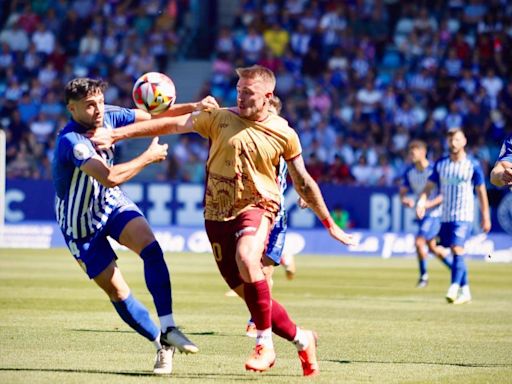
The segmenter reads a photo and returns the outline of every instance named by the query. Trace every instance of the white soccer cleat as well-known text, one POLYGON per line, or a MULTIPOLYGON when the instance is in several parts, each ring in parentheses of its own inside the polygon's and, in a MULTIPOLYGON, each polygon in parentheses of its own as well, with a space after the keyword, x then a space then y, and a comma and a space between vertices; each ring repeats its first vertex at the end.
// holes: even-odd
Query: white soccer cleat
POLYGON ((162 344, 173 346, 177 348, 181 353, 191 353, 193 354, 199 351, 198 347, 192 342, 176 327, 169 327, 165 332, 161 334, 160 340, 162 344))
POLYGON ((459 289, 459 285, 457 284, 451 284, 449 288, 446 295, 446 299, 448 303, 454 303, 457 298, 458 293, 459 289))
POLYGON ((471 295, 462 294, 452 303, 455 305, 467 304, 471 302, 472 300, 471 295))
POLYGON ((153 373, 159 375, 167 375, 172 373, 173 365, 173 356, 175 352, 175 347, 171 346, 162 346, 162 348, 158 350, 156 355, 153 373))

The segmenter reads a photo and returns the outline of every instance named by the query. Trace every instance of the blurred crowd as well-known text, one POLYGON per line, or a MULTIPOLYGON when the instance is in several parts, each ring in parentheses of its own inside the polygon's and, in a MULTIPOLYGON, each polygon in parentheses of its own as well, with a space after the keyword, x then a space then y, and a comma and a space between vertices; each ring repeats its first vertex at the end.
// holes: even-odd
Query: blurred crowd
POLYGON ((178 1, 154 0, 140 1, 90 0, 36 0, 32 1, 14 0, 2 4, 0 30, 0 123, 7 135, 7 178, 51 178, 50 167, 56 134, 66 123, 68 118, 63 98, 64 85, 72 78, 86 76, 106 79, 110 85, 105 96, 106 102, 132 107, 131 91, 135 78, 148 71, 165 72, 178 44, 179 37, 174 31, 179 29, 180 17, 178 10, 178 1))
MULTIPOLYGON (((318 182, 384 186, 398 183, 407 160, 407 144, 413 137, 425 140, 429 147, 429 156, 433 161, 445 153, 444 134, 450 127, 463 126, 469 139, 468 151, 480 160, 486 172, 495 160, 502 140, 512 132, 512 3, 505 0, 430 0, 419 1, 377 0, 246 0, 240 2, 232 25, 218 25, 216 41, 212 46, 212 76, 197 98, 212 93, 224 107, 236 104, 236 67, 257 64, 271 68, 277 75, 276 93, 283 102, 283 115, 299 133, 308 170, 318 182)), ((56 131, 67 121, 60 95, 66 81, 78 75, 101 76, 113 84, 106 96, 117 104, 131 106, 130 93, 133 80, 143 72, 155 70, 164 71, 179 40, 181 1, 143 1, 140 6, 123 6, 127 1, 59 1, 48 8, 49 1, 13 2, 0 32, 0 106, 3 117, 1 121, 9 136, 8 173, 10 177, 50 178, 48 166, 56 131)), ((184 135, 171 149, 167 169, 160 179, 201 182, 208 149, 200 138, 184 135)))
POLYGON ((309 171, 317 181, 371 185, 392 185, 399 182, 407 157, 406 150, 409 139, 420 138, 428 142, 430 159, 435 160, 446 152, 443 135, 450 127, 463 126, 469 138, 469 152, 481 160, 486 172, 495 159, 503 138, 510 133, 512 118, 512 3, 504 0, 396 1, 365 0, 361 1, 248 0, 241 3, 235 23, 220 30, 213 65, 213 75, 207 90, 228 106, 235 103, 233 67, 258 63, 273 69, 277 75, 277 94, 284 102, 283 114, 299 133, 309 171))

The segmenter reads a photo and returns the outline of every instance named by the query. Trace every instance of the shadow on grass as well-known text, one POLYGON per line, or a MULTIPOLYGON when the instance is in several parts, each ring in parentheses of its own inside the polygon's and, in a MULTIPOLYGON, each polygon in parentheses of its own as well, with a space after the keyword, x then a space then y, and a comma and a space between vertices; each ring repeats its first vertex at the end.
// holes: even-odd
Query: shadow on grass
MULTIPOLYGON (((150 372, 134 371, 114 371, 91 369, 61 369, 39 368, 16 368, 0 367, 0 371, 25 372, 33 372, 68 373, 91 374, 113 375, 141 377, 164 377, 166 376, 156 375, 150 372)), ((172 374, 167 377, 176 378, 183 378, 203 380, 210 378, 220 378, 225 377, 231 380, 242 381, 252 381, 259 380, 262 376, 249 377, 243 374, 215 373, 206 373, 204 374, 172 374)), ((290 376, 288 375, 277 375, 273 374, 272 376, 290 376)), ((264 375, 269 376, 271 375, 264 375)))
POLYGON ((488 363, 455 363, 433 362, 429 362, 421 361, 423 362, 405 361, 387 361, 355 360, 324 360, 332 363, 347 364, 359 363, 372 364, 397 364, 420 365, 428 365, 451 366, 461 367, 476 368, 489 368, 502 367, 506 368, 508 367, 512 368, 512 364, 488 363))
MULTIPOLYGON (((109 329, 70 329, 70 331, 77 332, 103 333, 134 333, 134 331, 127 329, 128 330, 113 329, 107 330, 109 329)), ((221 333, 213 331, 204 331, 202 332, 187 332, 186 331, 187 335, 198 336, 218 336, 222 337, 227 336, 227 337, 240 336, 246 337, 245 334, 239 333, 241 334, 221 333)), ((179 328, 182 329, 184 328, 179 328)))

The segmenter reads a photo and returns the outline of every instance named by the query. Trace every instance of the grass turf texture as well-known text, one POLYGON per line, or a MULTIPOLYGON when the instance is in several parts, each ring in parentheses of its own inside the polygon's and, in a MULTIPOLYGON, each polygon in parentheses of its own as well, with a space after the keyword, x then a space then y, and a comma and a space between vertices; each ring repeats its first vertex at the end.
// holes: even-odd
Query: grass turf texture
MULTIPOLYGON (((262 374, 244 371, 244 362, 254 342, 243 335, 248 313, 240 299, 223 296, 227 289, 216 269, 211 255, 167 254, 166 258, 171 269, 176 320, 201 349, 198 355, 175 355, 174 371, 171 377, 156 377, 151 374, 154 355, 153 346, 126 326, 119 318, 103 293, 89 281, 66 250, 0 250, 0 383, 228 383, 232 382, 297 383, 304 382, 294 346, 278 338, 274 338, 278 357, 275 368, 262 374)), ((274 296, 286 306, 293 318, 305 327, 315 329, 319 334, 319 355, 321 374, 312 380, 317 383, 510 383, 512 379, 512 265, 468 262, 474 301, 470 305, 456 306, 445 304, 444 295, 449 283, 448 270, 434 259, 429 262, 431 280, 428 289, 414 289, 417 275, 415 259, 394 259, 300 256, 298 260, 298 275, 294 281, 287 282, 280 267, 275 272, 274 296)), ((141 261, 133 254, 120 252, 119 264, 135 295, 154 312, 152 301, 144 285, 141 261)))

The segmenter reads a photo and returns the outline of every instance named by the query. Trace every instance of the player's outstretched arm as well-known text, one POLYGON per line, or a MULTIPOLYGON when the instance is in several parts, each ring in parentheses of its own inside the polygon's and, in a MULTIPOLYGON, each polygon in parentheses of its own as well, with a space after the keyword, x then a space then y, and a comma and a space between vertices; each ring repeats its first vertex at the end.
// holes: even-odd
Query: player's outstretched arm
POLYGON ((428 208, 427 205, 427 198, 435 187, 436 185, 432 181, 428 181, 423 190, 420 194, 416 203, 416 214, 419 219, 422 219, 425 215, 426 209, 428 208))
POLYGON ((288 170, 293 182, 295 188, 300 196, 307 204, 310 208, 322 222, 329 232, 332 237, 346 245, 354 245, 355 241, 352 235, 346 233, 334 223, 327 208, 320 190, 317 184, 309 174, 306 169, 302 156, 300 155, 287 162, 288 170))
POLYGON ((490 231, 491 227, 490 215, 488 198, 485 183, 480 185, 476 186, 477 197, 478 197, 481 214, 481 226, 482 230, 486 233, 490 231))
POLYGON ((512 163, 505 161, 498 161, 495 165, 491 172, 490 179, 491 183, 497 187, 512 186, 512 163))
POLYGON ((410 190, 406 187, 402 186, 399 191, 400 199, 403 206, 410 208, 414 207, 415 202, 414 201, 414 200, 406 196, 409 191, 410 190))
POLYGON ((200 101, 189 103, 175 104, 166 111, 155 115, 152 115, 140 109, 134 109, 135 113, 135 122, 144 121, 148 120, 161 118, 166 117, 172 117, 179 116, 187 114, 194 112, 199 111, 210 109, 216 109, 220 108, 216 100, 213 96, 207 96, 200 101))
POLYGON ((166 117, 133 123, 124 127, 120 127, 115 129, 111 129, 99 128, 93 131, 89 131, 87 135, 96 147, 98 149, 107 149, 117 142, 126 139, 141 137, 152 137, 170 134, 177 134, 193 132, 193 125, 189 114, 180 116, 172 117, 166 117))
POLYGON ((80 169, 90 176, 96 179, 103 185, 110 188, 120 185, 129 180, 139 173, 146 166, 153 163, 162 161, 166 158, 168 146, 166 143, 162 145, 158 143, 158 137, 155 137, 145 152, 130 161, 114 165, 110 167, 106 164, 103 158, 97 154, 83 164, 80 169))

